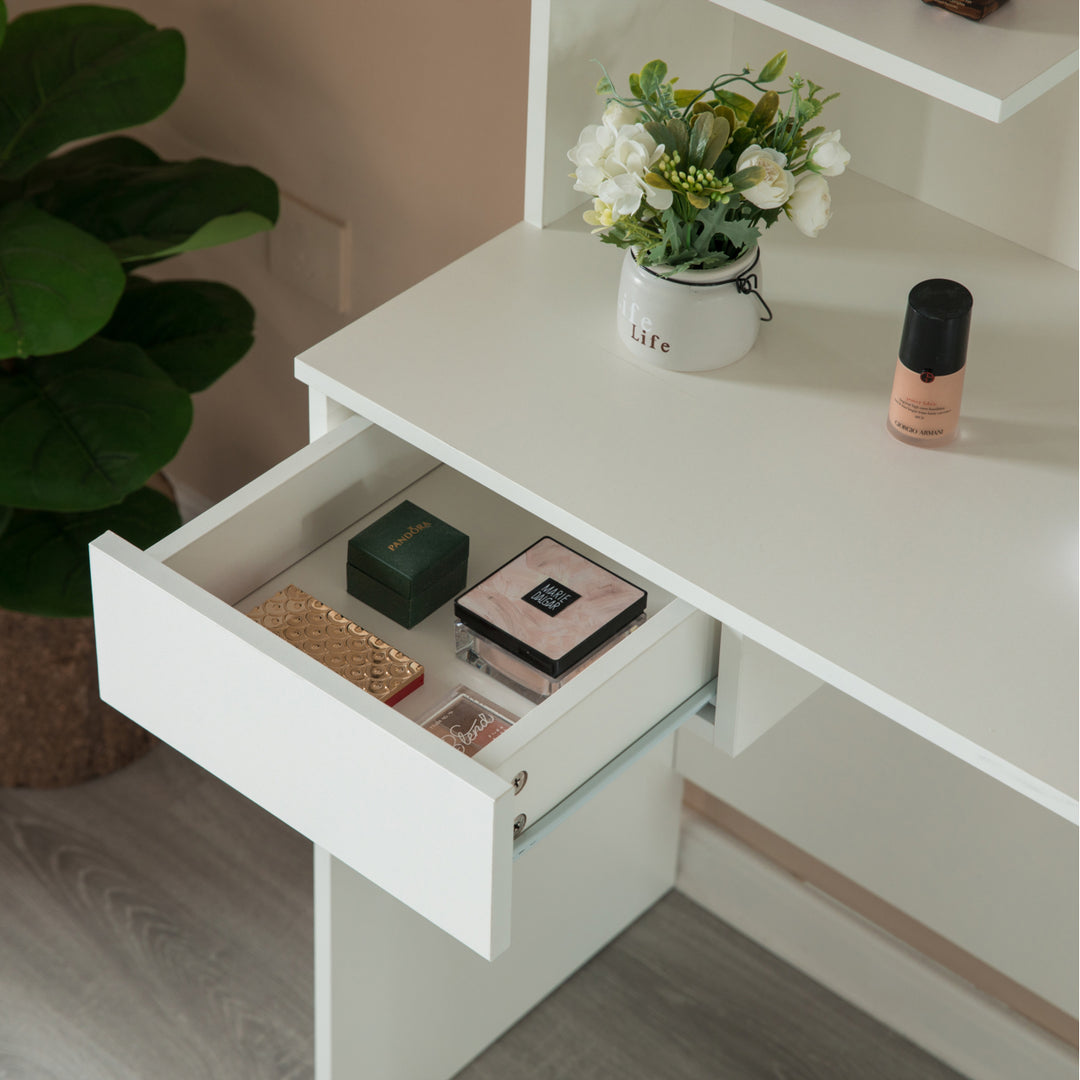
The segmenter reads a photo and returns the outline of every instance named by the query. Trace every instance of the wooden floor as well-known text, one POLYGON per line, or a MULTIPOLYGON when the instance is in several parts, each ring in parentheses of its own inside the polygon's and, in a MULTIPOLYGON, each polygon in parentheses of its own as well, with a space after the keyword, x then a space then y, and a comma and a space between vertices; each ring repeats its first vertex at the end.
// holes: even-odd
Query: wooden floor
MULTIPOLYGON (((304 840, 168 748, 162 747, 117 775, 64 791, 0 790, 0 1080, 304 1080, 312 1077, 311 851, 304 840)), ((459 1080, 909 1080, 958 1080, 956 1074, 751 943, 677 893, 671 894, 462 1073, 459 1080)))

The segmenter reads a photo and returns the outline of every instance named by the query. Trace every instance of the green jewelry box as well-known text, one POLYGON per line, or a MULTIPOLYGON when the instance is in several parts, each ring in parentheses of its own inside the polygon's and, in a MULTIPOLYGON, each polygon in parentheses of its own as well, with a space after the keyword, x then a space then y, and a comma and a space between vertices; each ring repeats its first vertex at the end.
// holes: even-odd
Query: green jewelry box
POLYGON ((348 544, 347 589, 350 594, 407 628, 411 628, 465 588, 469 542, 468 536, 411 502, 406 500, 350 539, 348 544))

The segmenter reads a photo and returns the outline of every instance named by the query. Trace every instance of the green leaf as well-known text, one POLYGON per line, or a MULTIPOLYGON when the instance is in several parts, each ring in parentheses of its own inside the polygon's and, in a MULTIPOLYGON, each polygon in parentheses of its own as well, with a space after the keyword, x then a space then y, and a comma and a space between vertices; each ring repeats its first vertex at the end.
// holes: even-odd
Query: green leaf
POLYGON ((714 93, 715 98, 724 105, 731 109, 739 121, 745 124, 754 109, 754 103, 738 93, 724 89, 716 89, 714 93))
POLYGON ((670 149, 671 137, 670 133, 665 123, 650 120, 643 123, 643 125, 646 131, 658 145, 664 145, 666 149, 670 149))
POLYGON ((161 114, 174 102, 183 84, 185 57, 183 37, 177 30, 158 30, 132 12, 114 8, 80 5, 27 12, 11 22, 0 50, 0 178, 17 178, 64 143, 148 122, 161 114))
POLYGON ((106 241, 123 262, 158 258, 241 239, 272 227, 279 213, 277 184, 256 169, 207 159, 197 159, 187 162, 159 162, 143 165, 96 165, 84 172, 77 168, 57 178, 53 188, 36 199, 43 208, 106 241))
POLYGON ((685 122, 677 118, 673 118, 665 121, 667 136, 664 140, 668 153, 678 153, 682 162, 687 164, 689 155, 689 129, 685 122))
POLYGON ((6 4, 4 0, 0 0, 0 43, 2 43, 4 36, 5 36, 8 22, 8 14, 6 4))
POLYGON ((642 92, 641 97, 648 99, 658 94, 667 72, 667 64, 661 60, 652 60, 643 67, 639 77, 642 92))
POLYGON ((711 112, 701 112, 695 117, 690 132, 688 161, 691 165, 701 166, 708 146, 714 131, 715 118, 711 112))
POLYGON ((664 216, 664 228, 663 245, 654 249, 655 256, 659 256, 663 251, 663 259, 656 258, 655 261, 671 262, 674 255, 679 252, 682 246, 683 228, 683 223, 674 213, 669 213, 664 216))
POLYGON ((65 511, 96 509, 119 501, 171 460, 191 427, 192 399, 136 346, 94 338, 72 352, 20 362, 13 372, 0 377, 0 504, 26 509, 65 511))
POLYGON ((703 256, 716 249, 715 238, 719 236, 725 238, 739 253, 759 238, 760 232, 748 222, 739 220, 729 220, 726 215, 729 209, 721 204, 701 212, 698 216, 700 231, 694 241, 695 252, 703 256))
POLYGON ((730 107, 717 104, 714 108, 714 113, 718 119, 726 119, 728 123, 730 132, 734 133, 739 123, 733 111, 730 107))
POLYGON ((102 332, 104 338, 136 344, 181 387, 191 393, 205 389, 244 355, 253 343, 254 309, 241 293, 227 285, 214 282, 179 280, 155 282, 132 276, 112 319, 102 332))
POLYGON ((616 92, 614 86, 609 76, 605 73, 596 84, 595 90, 596 94, 602 96, 612 95, 616 92))
POLYGON ((69 152, 50 156, 33 167, 22 177, 16 180, 0 181, 0 204, 17 200, 38 201, 66 176, 93 174, 95 169, 116 165, 131 166, 153 165, 161 160, 155 152, 133 138, 122 136, 115 136, 84 144, 69 152))
POLYGON ((778 110, 780 100, 778 95, 775 91, 769 90, 761 97, 746 122, 748 126, 759 132, 765 131, 773 121, 778 110))
POLYGON ((646 183, 655 188, 667 190, 675 190, 672 186, 664 177, 657 173, 650 171, 644 177, 646 183))
POLYGON ((697 90, 680 89, 674 91, 674 102, 676 106, 683 109, 695 103, 700 97, 703 91, 697 90))
POLYGON ((719 156, 727 144, 730 136, 730 128, 725 117, 716 117, 713 133, 702 156, 702 167, 709 169, 713 168, 719 156))
POLYGON ((638 99, 644 99, 640 77, 637 73, 629 74, 628 81, 631 94, 638 99))
POLYGON ((74 348, 98 331, 108 320, 125 286, 124 272, 115 255, 105 245, 87 233, 26 203, 19 202, 0 208, 0 358, 55 354, 74 348))
POLYGON ((659 86, 656 105, 654 109, 654 114, 665 119, 672 117, 680 111, 675 105, 675 91, 673 87, 674 79, 659 86))
POLYGON ((753 130, 744 125, 735 130, 732 136, 729 148, 735 160, 755 141, 753 130))
POLYGON ((766 175, 765 169, 760 166, 750 166, 740 170, 727 178, 727 182, 732 185, 733 192, 740 192, 754 186, 764 180, 766 175))
POLYGON ((787 54, 786 50, 782 50, 767 62, 761 70, 756 81, 766 83, 773 81, 781 75, 786 65, 787 59, 787 54))
POLYGON ((75 177, 83 182, 99 170, 122 168, 148 167, 161 163, 161 159, 150 147, 129 136, 112 136, 81 145, 64 153, 49 157, 32 168, 21 180, 21 190, 23 197, 32 199, 65 182, 72 183, 75 177))
POLYGON ((114 242, 111 246, 123 263, 137 263, 168 258, 185 252, 218 246, 241 240, 273 228, 277 218, 247 211, 218 216, 199 228, 189 236, 168 246, 160 246, 167 242, 167 234, 157 238, 149 237, 134 237, 114 242))
POLYGON ((92 615, 88 543, 108 530, 144 549, 178 528, 181 519, 173 502, 157 491, 142 487, 117 504, 100 510, 68 514, 39 511, 15 511, 8 529, 0 535, 0 608, 47 616, 68 617, 92 615))

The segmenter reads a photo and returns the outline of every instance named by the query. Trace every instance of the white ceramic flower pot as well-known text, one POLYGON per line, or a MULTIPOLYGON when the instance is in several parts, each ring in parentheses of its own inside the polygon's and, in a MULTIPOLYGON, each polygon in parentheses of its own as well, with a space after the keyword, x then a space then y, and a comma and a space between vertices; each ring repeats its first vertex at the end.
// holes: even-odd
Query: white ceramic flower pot
POLYGON ((761 298, 761 268, 759 247, 755 247, 736 260, 714 270, 683 270, 666 277, 664 267, 642 268, 636 263, 631 249, 625 252, 618 293, 617 324, 619 338, 638 360, 666 369, 680 371, 710 370, 726 366, 744 357, 755 344, 761 322, 772 317, 761 298))

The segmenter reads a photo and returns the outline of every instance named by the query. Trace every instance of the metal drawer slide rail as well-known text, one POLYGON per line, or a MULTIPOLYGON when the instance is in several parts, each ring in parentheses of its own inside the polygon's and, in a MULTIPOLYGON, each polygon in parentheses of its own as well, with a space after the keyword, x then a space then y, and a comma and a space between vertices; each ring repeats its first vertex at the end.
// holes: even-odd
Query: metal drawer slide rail
POLYGON ((707 683, 659 721, 581 785, 515 838, 513 856, 515 860, 549 834, 636 761, 693 716, 710 705, 715 705, 716 685, 714 678, 707 683))

